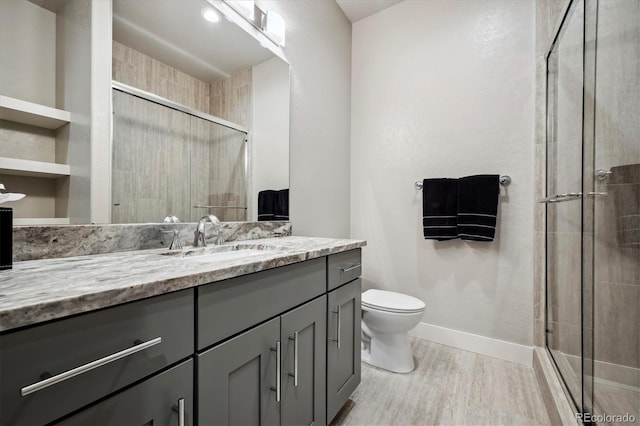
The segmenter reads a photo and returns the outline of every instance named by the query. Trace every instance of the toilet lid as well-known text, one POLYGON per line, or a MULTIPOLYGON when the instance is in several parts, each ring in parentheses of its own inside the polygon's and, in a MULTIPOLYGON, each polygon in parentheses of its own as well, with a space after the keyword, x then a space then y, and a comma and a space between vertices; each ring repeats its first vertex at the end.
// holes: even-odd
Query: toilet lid
POLYGON ((419 299, 411 296, 399 293, 388 291, 374 289, 370 289, 362 293, 361 303, 365 307, 389 312, 410 313, 423 311, 425 307, 425 303, 419 299))

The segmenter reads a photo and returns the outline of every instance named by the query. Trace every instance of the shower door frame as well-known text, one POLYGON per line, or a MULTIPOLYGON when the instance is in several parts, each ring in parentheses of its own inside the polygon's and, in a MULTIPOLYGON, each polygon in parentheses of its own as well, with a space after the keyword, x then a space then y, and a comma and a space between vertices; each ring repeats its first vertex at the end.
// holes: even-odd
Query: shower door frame
MULTIPOLYGON (((579 189, 581 206, 580 228, 581 232, 580 255, 580 382, 580 395, 572 394, 555 357, 549 346, 549 335, 552 331, 549 326, 549 262, 545 260, 545 348, 561 381, 563 388, 569 399, 574 405, 575 413, 581 413, 585 417, 593 414, 593 315, 585 316, 586 311, 593 313, 594 261, 593 236, 594 225, 593 220, 594 202, 593 197, 582 194, 594 194, 595 104, 595 81, 597 21, 597 10, 598 0, 570 0, 566 5, 550 46, 545 56, 545 148, 546 152, 545 195, 549 198, 549 159, 550 127, 550 77, 549 60, 560 40, 563 30, 571 18, 577 4, 582 2, 584 11, 582 34, 582 95, 581 158, 581 184, 579 189)), ((549 204, 545 206, 545 258, 549 256, 549 204)))
MULTIPOLYGON (((111 80, 111 89, 169 108, 223 127, 237 131, 244 134, 243 152, 244 162, 243 178, 244 180, 244 206, 192 206, 196 208, 212 207, 206 211, 211 211, 211 208, 232 209, 244 210, 245 214, 245 221, 249 220, 249 196, 250 184, 249 186, 251 159, 249 146, 250 136, 250 131, 247 127, 198 110, 165 98, 155 94, 126 84, 115 80, 111 80)), ((113 156, 113 121, 111 121, 110 151, 113 156)), ((113 206, 113 191, 111 190, 109 194, 110 204, 108 205, 113 206)), ((112 223, 112 208, 109 212, 109 223, 112 223)), ((110 181, 112 178, 113 170, 111 167, 110 174, 110 181)), ((113 104, 111 108, 113 113, 113 104)))

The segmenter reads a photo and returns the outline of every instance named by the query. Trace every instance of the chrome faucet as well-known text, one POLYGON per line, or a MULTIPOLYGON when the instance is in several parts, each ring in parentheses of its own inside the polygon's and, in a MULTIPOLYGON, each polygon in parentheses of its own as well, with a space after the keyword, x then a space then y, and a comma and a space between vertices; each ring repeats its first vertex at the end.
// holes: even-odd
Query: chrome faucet
MULTIPOLYGON (((182 245, 180 241, 179 229, 174 229, 170 231, 161 231, 167 233, 173 232, 173 237, 169 247, 170 250, 177 250, 182 249, 182 245)), ((163 219, 163 223, 168 224, 176 224, 180 222, 179 218, 173 215, 168 215, 163 219)))
POLYGON ((200 242, 203 247, 207 246, 206 245, 205 230, 205 225, 207 222, 211 222, 216 232, 216 237, 215 244, 218 245, 222 243, 221 223, 218 218, 214 215, 206 215, 201 218, 198 222, 194 234, 194 238, 193 247, 198 247, 200 242))

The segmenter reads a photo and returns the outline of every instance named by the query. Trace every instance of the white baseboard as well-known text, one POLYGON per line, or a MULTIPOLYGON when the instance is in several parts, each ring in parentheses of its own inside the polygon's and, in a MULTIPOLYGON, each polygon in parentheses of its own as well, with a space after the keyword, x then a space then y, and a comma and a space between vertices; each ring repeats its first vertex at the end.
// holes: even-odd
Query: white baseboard
POLYGON ((528 366, 532 366, 533 352, 533 347, 514 343, 456 330, 421 322, 408 334, 421 339, 427 340, 468 351, 497 358, 504 360, 521 364, 528 366))

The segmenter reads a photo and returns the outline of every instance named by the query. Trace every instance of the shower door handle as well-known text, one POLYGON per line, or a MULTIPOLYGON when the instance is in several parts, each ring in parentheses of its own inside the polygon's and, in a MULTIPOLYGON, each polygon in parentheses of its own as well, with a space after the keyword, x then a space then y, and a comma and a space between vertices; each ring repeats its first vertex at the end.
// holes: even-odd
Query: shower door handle
POLYGON ((568 201, 574 200, 582 198, 582 192, 573 192, 569 193, 563 193, 544 198, 538 201, 540 203, 552 203, 568 201))
MULTIPOLYGON (((540 203, 554 203, 574 200, 582 198, 583 194, 582 192, 574 192, 570 193, 563 193, 544 198, 538 201, 540 203)), ((588 196, 606 196, 608 192, 589 192, 585 194, 588 196)))

